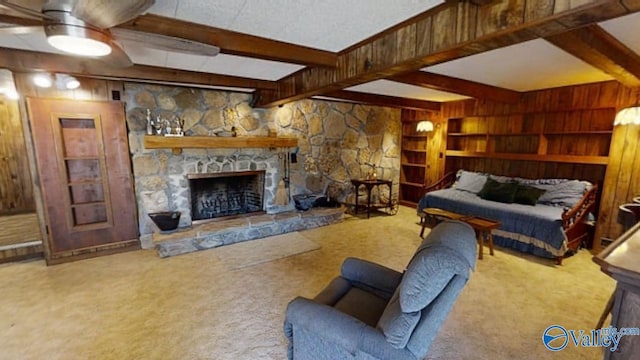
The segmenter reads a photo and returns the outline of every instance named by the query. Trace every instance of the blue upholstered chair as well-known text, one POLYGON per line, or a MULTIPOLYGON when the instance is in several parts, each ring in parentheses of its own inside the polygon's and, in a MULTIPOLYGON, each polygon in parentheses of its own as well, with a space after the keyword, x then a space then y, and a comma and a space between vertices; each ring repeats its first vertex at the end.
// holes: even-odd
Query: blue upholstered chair
POLYGON ((312 300, 299 297, 290 302, 287 308, 284 330, 289 340, 288 358, 297 360, 348 359, 423 359, 461 291, 475 266, 477 251, 475 233, 469 225, 455 221, 445 221, 431 230, 410 261, 405 272, 401 273, 377 264, 350 257, 343 262, 340 275, 312 300))

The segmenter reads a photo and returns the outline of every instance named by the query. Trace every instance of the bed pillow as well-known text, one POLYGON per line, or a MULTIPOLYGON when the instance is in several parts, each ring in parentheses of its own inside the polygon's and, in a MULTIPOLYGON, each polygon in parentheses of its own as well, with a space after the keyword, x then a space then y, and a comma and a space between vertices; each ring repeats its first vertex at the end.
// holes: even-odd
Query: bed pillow
POLYGON ((478 192, 478 196, 483 199, 493 201, 505 203, 513 203, 518 186, 518 184, 514 182, 501 183, 489 177, 480 192, 478 192))
POLYGON ((518 184, 514 197, 514 202, 525 205, 531 205, 535 206, 541 196, 547 191, 534 187, 521 184, 518 184))
POLYGON ((555 185, 539 185, 535 187, 541 188, 547 191, 538 199, 538 203, 546 204, 556 206, 567 206, 572 207, 581 200, 585 192, 591 185, 588 181, 569 180, 555 185))
POLYGON ((462 171, 458 179, 457 183, 455 187, 458 190, 467 191, 476 194, 482 189, 485 184, 487 180, 487 175, 480 173, 466 171, 462 171))

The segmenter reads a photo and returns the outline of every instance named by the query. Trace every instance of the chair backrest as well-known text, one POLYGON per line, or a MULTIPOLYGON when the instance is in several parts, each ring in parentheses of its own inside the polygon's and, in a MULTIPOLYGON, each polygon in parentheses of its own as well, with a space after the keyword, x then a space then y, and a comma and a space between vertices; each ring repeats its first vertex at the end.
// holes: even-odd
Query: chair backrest
POLYGON ((468 279, 470 270, 475 267, 476 255, 476 246, 475 233, 469 225, 458 221, 447 221, 438 225, 432 230, 419 247, 410 262, 401 282, 380 319, 378 326, 383 332, 388 342, 395 348, 406 348, 418 358, 423 358, 463 287, 468 279))

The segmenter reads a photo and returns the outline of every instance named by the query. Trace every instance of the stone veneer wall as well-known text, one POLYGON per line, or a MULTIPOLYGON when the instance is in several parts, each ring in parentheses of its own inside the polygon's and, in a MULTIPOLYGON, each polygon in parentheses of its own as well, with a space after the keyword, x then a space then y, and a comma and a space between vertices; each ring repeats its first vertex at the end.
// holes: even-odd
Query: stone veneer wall
POLYGON ((132 83, 127 82, 124 92, 138 211, 140 231, 143 242, 156 228, 147 215, 151 212, 173 210, 182 212, 180 227, 191 226, 188 184, 185 175, 191 173, 256 170, 265 170, 265 210, 272 213, 293 209, 293 203, 285 207, 275 206, 273 202, 277 185, 282 176, 282 161, 279 156, 283 149, 184 149, 180 155, 172 154, 171 149, 144 149, 142 138, 146 131, 146 109, 151 109, 153 116, 159 115, 163 118, 178 116, 184 120, 185 135, 208 135, 214 132, 236 128, 238 135, 265 136, 274 131, 279 135, 295 136, 299 139, 297 148, 290 150, 297 153, 298 162, 291 165, 291 195, 306 193, 326 193, 333 198, 346 202, 354 202, 353 188, 349 180, 353 178, 363 178, 372 168, 364 163, 377 164, 379 177, 394 180, 393 198, 397 199, 400 161, 399 145, 401 132, 400 110, 386 108, 316 100, 304 100, 268 109, 255 109, 250 106, 251 95, 243 93, 132 83))

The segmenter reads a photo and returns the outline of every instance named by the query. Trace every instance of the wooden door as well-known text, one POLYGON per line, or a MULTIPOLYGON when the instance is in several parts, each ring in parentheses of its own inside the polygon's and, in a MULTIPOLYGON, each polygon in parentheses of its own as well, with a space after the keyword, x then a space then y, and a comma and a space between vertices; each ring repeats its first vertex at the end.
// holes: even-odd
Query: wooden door
POLYGON ((48 229, 48 242, 46 248, 47 263, 56 263, 79 258, 95 256, 139 247, 137 220, 123 104, 119 102, 62 100, 27 98, 27 102, 45 208, 48 229))

